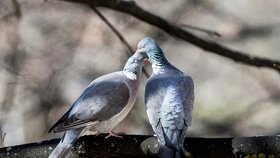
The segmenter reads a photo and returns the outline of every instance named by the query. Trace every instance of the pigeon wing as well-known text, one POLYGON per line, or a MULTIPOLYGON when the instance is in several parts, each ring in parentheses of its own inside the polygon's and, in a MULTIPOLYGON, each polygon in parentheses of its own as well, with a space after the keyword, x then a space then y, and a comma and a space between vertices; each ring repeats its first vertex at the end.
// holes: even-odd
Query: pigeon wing
POLYGON ((146 109, 149 121, 153 129, 156 134, 159 141, 163 144, 165 144, 165 140, 164 138, 162 126, 160 120, 160 110, 164 97, 164 93, 162 93, 161 84, 158 80, 152 77, 148 80, 148 81, 146 85, 145 92, 145 101, 146 109))
POLYGON ((180 79, 178 87, 180 93, 184 111, 184 126, 182 130, 182 134, 180 140, 180 144, 182 145, 187 134, 188 127, 191 126, 192 120, 192 113, 195 96, 194 95, 194 84, 192 79, 190 76, 183 74, 180 76, 180 79))
POLYGON ((92 122, 108 120, 121 112, 125 107, 128 103, 130 96, 129 92, 129 88, 125 82, 121 81, 101 81, 103 82, 94 83, 89 86, 77 100, 69 111, 49 130, 52 132, 59 132, 88 125, 89 123, 92 124, 92 122))

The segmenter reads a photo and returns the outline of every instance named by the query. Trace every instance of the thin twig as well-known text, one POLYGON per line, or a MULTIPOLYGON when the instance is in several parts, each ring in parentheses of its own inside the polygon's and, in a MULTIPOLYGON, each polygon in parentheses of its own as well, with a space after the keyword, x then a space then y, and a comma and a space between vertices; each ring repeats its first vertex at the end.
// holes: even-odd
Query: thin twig
POLYGON ((181 24, 180 26, 185 28, 195 30, 206 33, 210 36, 211 36, 221 37, 221 33, 220 35, 219 33, 215 31, 209 30, 202 28, 197 27, 185 24, 181 24))
POLYGON ((20 19, 22 15, 22 14, 19 2, 16 0, 12 0, 12 1, 14 8, 14 13, 18 20, 19 19, 20 19))
MULTIPOLYGON (((107 24, 110 29, 114 32, 121 42, 126 49, 127 56, 129 57, 134 54, 135 51, 132 48, 121 34, 107 19, 102 13, 98 11, 98 9, 92 6, 92 8, 97 15, 107 24)), ((145 68, 143 68, 143 72, 148 79, 150 75, 148 73, 145 68)))
POLYGON ((0 139, 1 137, 0 142, 0 148, 4 147, 4 142, 6 134, 5 132, 3 135, 1 135, 0 139))
POLYGON ((192 44, 206 51, 206 52, 210 52, 230 59, 241 63, 257 67, 264 67, 273 69, 280 72, 280 60, 273 60, 256 56, 250 55, 247 53, 230 49, 220 44, 213 41, 209 41, 201 38, 191 33, 164 19, 145 10, 138 6, 134 1, 124 0, 61 0, 64 1, 68 1, 97 7, 97 6, 109 8, 118 11, 126 13, 154 26, 164 31, 170 35, 179 38, 192 44))
POLYGON ((107 19, 97 8, 93 7, 92 8, 97 15, 105 22, 108 26, 116 35, 119 39, 126 49, 127 55, 129 57, 133 54, 134 50, 132 48, 124 38, 121 34, 107 19))

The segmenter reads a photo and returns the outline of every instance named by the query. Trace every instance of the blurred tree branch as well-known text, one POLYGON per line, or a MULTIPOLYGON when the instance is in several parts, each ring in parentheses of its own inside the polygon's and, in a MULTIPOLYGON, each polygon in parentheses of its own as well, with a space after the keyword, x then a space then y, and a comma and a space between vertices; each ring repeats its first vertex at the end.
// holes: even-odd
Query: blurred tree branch
POLYGON ((195 35, 164 19, 145 10, 138 6, 134 1, 126 0, 61 0, 66 1, 72 2, 89 5, 89 6, 104 7, 129 14, 145 22, 155 26, 161 29, 170 35, 181 39, 199 47, 200 48, 209 52, 225 57, 241 63, 253 66, 270 68, 280 72, 280 61, 263 58, 251 55, 248 53, 243 52, 230 49, 218 43, 200 38, 195 35))
POLYGON ((19 57, 20 55, 17 46, 18 48, 18 21, 20 20, 21 16, 21 11, 20 6, 17 0, 13 0, 11 1, 14 9, 14 17, 9 17, 11 18, 15 18, 16 20, 11 26, 13 26, 13 30, 10 34, 9 42, 12 48, 10 54, 5 57, 5 61, 9 71, 11 72, 9 81, 13 82, 12 83, 7 85, 6 91, 5 94, 5 99, 3 102, 3 110, 7 110, 8 111, 11 107, 12 102, 14 101, 16 85, 17 85, 17 75, 18 75, 20 71, 19 62, 19 57), (12 25, 14 24, 15 22, 15 25, 12 25))
POLYGON ((92 8, 97 15, 101 18, 101 20, 105 22, 108 26, 116 35, 127 50, 126 53, 127 51, 127 57, 130 57, 134 52, 133 48, 132 48, 121 34, 107 19, 98 9, 93 6, 92 8))
POLYGON ((7 133, 2 134, 1 132, 0 134, 0 148, 4 147, 4 142, 6 134, 7 133))
MULTIPOLYGON (((105 22, 108 26, 116 35, 119 39, 123 45, 127 50, 126 53, 127 51, 127 55, 128 57, 134 54, 135 51, 133 49, 129 44, 118 30, 110 23, 107 19, 98 9, 93 6, 92 8, 97 15, 105 22)), ((143 68, 143 72, 148 79, 150 75, 148 73, 145 68, 143 68)))
MULTIPOLYGON (((8 55, 6 55, 4 60, 5 62, 5 66, 10 73, 9 76, 8 80, 10 83, 6 85, 4 95, 5 93, 5 96, 1 106, 0 107, 0 111, 2 111, 2 117, 6 117, 10 111, 13 105, 17 86, 18 86, 18 75, 20 72, 20 60, 24 60, 21 58, 24 58, 24 54, 18 50, 18 45, 19 41, 18 36, 18 23, 20 19, 22 14, 19 2, 16 0, 11 0, 11 4, 13 8, 13 16, 7 16, 5 20, 9 21, 8 23, 11 28, 7 40, 11 47, 8 55)), ((3 120, 1 118, 0 123, 0 146, 4 146, 4 140, 6 133, 2 136, 3 133, 2 128, 3 124, 3 120)))
MULTIPOLYGON (((21 12, 18 1, 16 0, 12 0, 12 4, 14 8, 14 16, 16 18, 15 25, 11 24, 12 27, 13 25, 13 31, 10 32, 10 37, 8 41, 11 46, 12 50, 11 50, 10 54, 5 57, 5 61, 7 66, 11 73, 10 76, 9 81, 13 82, 13 84, 8 84, 6 90, 5 94, 5 98, 3 102, 3 110, 9 110, 14 99, 15 91, 17 83, 17 75, 19 74, 20 70, 19 63, 19 59, 20 53, 17 48, 18 46, 18 38, 17 31, 18 27, 17 23, 21 16, 21 12)), ((13 17, 9 17, 12 18, 14 18, 13 17)))
POLYGON ((220 35, 219 33, 215 31, 209 30, 202 28, 197 27, 185 24, 180 24, 180 26, 188 29, 192 29, 193 30, 202 32, 208 34, 210 36, 212 36, 221 37, 221 33, 220 35))
POLYGON ((15 15, 17 19, 20 19, 22 15, 20 5, 18 1, 16 0, 12 0, 12 1, 14 8, 14 15, 15 15))

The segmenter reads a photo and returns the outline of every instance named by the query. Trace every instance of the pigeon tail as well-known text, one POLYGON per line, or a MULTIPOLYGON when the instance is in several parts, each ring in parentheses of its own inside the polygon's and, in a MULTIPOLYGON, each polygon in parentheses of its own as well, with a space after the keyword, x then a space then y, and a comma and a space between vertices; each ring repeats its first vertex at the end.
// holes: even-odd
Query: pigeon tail
POLYGON ((66 131, 58 145, 56 147, 49 156, 48 158, 65 158, 67 154, 71 149, 75 142, 81 134, 83 130, 83 128, 78 128, 80 129, 75 129, 67 131, 66 131))
POLYGON ((158 158, 187 158, 187 156, 184 151, 183 147, 182 147, 178 150, 169 148, 169 147, 162 145, 161 145, 159 149, 159 154, 158 158))
POLYGON ((165 146, 169 147, 171 149, 175 150, 179 150, 181 146, 180 145, 181 134, 182 132, 181 130, 166 128, 162 128, 163 132, 163 136, 165 141, 165 146))

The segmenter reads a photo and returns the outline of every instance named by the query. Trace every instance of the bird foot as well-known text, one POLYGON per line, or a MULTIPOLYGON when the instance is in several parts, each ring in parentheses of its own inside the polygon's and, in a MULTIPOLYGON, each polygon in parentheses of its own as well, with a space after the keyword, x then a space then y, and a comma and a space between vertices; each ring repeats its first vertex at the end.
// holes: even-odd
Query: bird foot
POLYGON ((121 133, 116 133, 112 131, 111 130, 105 138, 106 139, 110 138, 108 137, 113 137, 122 138, 123 140, 123 137, 119 135, 121 133))

